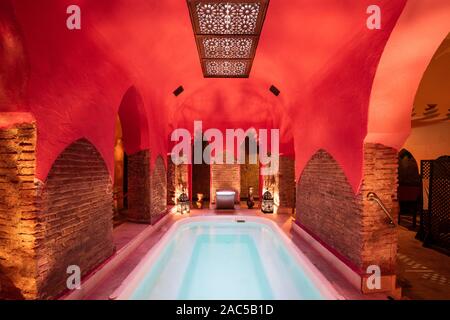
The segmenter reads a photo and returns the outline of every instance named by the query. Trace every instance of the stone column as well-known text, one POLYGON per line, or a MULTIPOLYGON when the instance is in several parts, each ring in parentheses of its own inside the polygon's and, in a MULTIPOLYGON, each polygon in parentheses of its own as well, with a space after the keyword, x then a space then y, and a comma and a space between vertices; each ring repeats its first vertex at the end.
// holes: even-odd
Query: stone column
POLYGON ((0 128, 0 299, 33 299, 38 296, 37 271, 37 251, 36 233, 38 223, 37 219, 38 212, 36 204, 39 183, 35 183, 34 177, 36 164, 35 159, 36 135, 36 128, 35 123, 24 123, 5 128, 0 128))
POLYGON ((151 181, 150 172, 150 150, 143 150, 128 156, 128 190, 127 194, 128 202, 127 219, 133 222, 147 223, 151 223, 151 198, 150 179, 151 181))

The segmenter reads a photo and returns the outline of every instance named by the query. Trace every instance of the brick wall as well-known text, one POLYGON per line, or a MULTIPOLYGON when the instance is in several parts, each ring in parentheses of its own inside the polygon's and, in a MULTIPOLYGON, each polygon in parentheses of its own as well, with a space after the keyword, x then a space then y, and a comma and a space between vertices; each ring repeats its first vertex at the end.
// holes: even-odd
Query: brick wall
POLYGON ((278 185, 279 199, 279 204, 280 208, 284 208, 291 209, 295 207, 295 161, 293 158, 282 156, 280 156, 279 169, 279 176, 278 180, 279 186, 278 185))
POLYGON ((259 164, 251 164, 248 163, 240 165, 240 183, 241 183, 240 187, 241 199, 248 199, 248 189, 251 185, 254 189, 255 198, 258 198, 259 182, 259 164))
POLYGON ((338 163, 325 151, 321 150, 312 157, 302 174, 297 189, 297 222, 305 227, 348 261, 361 270, 365 270, 368 266, 373 264, 381 267, 383 274, 394 272, 397 241, 395 229, 390 228, 381 209, 374 202, 369 202, 366 198, 368 192, 372 191, 376 192, 386 205, 390 211, 396 215, 397 157, 395 150, 377 144, 365 144, 364 149, 364 171, 362 188, 359 193, 355 195, 344 173, 338 163))
POLYGON ((34 182, 36 133, 35 124, 24 124, 5 129, 0 129, 0 299, 33 299, 38 295, 37 276, 36 249, 37 245, 34 234, 37 223, 36 197, 38 192, 38 184, 34 182))
POLYGON ((355 196, 351 187, 339 164, 325 150, 320 150, 312 157, 302 173, 297 188, 296 222, 300 222, 329 246, 336 250, 358 267, 362 268, 362 260, 361 253, 363 241, 362 232, 362 198, 359 194, 355 196))
POLYGON ((172 162, 170 158, 168 160, 167 187, 167 197, 169 205, 175 205, 176 201, 179 196, 181 192, 183 187, 187 190, 189 186, 188 175, 188 165, 176 165, 172 162))
POLYGON ((193 200, 197 199, 197 193, 204 193, 204 200, 209 199, 210 195, 210 165, 203 163, 201 164, 192 164, 192 186, 193 200))
POLYGON ((151 222, 154 223, 156 222, 167 213, 167 176, 165 164, 163 158, 159 156, 156 160, 154 168, 152 173, 150 185, 151 193, 151 222))
POLYGON ((144 150, 128 156, 128 193, 127 191, 128 202, 127 219, 138 222, 149 223, 151 222, 151 206, 150 177, 150 150, 144 150))
POLYGON ((380 265, 383 273, 395 273, 397 249, 397 229, 387 227, 388 220, 378 205, 374 202, 368 200, 366 195, 370 192, 375 192, 387 208, 393 217, 395 222, 397 222, 399 208, 397 196, 398 180, 398 154, 396 150, 379 144, 366 143, 364 146, 364 178, 361 190, 361 194, 363 198, 364 221, 362 233, 364 245, 362 251, 363 268, 365 269, 370 265, 380 265))
POLYGON ((113 205, 112 184, 108 171, 101 156, 87 140, 79 140, 68 147, 55 161, 45 183, 35 180, 35 152, 36 130, 34 124, 27 124, 0 131, 0 233, 0 297, 5 298, 23 298, 30 299, 54 297, 66 289, 67 268, 70 264, 79 266, 83 276, 113 254, 112 229, 113 205))
POLYGON ((168 159, 167 170, 167 204, 170 205, 175 205, 176 203, 176 165, 170 160, 172 159, 168 159))
POLYGON ((215 195, 217 190, 223 189, 232 190, 236 192, 236 201, 239 202, 240 196, 240 164, 211 164, 211 193, 210 198, 212 203, 215 203, 215 195))
POLYGON ((82 138, 66 148, 56 160, 49 173, 43 189, 40 205, 39 225, 37 229, 36 240, 39 246, 37 253, 39 293, 39 298, 51 298, 66 289, 67 267, 71 265, 79 266, 83 276, 111 256, 114 250, 112 235, 113 202, 112 191, 112 182, 105 164, 101 156, 92 144, 82 138))
POLYGON ((263 193, 268 189, 273 193, 275 206, 275 212, 280 213, 292 213, 291 209, 295 207, 295 159, 284 156, 280 156, 279 161, 279 170, 277 174, 269 176, 263 176, 263 193))

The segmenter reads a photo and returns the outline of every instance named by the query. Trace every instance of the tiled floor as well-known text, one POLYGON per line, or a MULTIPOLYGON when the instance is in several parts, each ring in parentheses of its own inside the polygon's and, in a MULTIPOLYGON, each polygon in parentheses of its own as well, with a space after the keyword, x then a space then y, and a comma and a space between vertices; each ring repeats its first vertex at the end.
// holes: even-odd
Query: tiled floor
POLYGON ((405 298, 414 299, 450 299, 450 257, 433 249, 423 247, 421 242, 415 239, 416 232, 407 229, 403 227, 399 227, 399 250, 397 258, 398 268, 398 279, 400 284, 403 288, 403 294, 405 298))
MULTIPOLYGON (((272 220, 278 224, 281 228, 308 257, 310 260, 334 286, 339 293, 345 297, 351 299, 385 299, 385 295, 379 295, 363 296, 360 292, 350 285, 346 279, 338 273, 334 267, 328 263, 307 243, 299 237, 290 232, 292 220, 290 216, 285 214, 273 215, 264 215, 258 210, 240 209, 232 212, 237 215, 257 215, 272 220)), ((146 253, 153 247, 175 221, 185 218, 188 216, 170 215, 168 222, 150 236, 120 264, 107 276, 96 285, 94 289, 83 298, 88 299, 107 299, 141 260, 146 253)), ((128 241, 144 230, 145 225, 138 225, 126 223, 116 228, 114 238, 119 249, 123 247, 128 241)), ((196 216, 216 214, 213 210, 192 210, 189 216, 196 216)))

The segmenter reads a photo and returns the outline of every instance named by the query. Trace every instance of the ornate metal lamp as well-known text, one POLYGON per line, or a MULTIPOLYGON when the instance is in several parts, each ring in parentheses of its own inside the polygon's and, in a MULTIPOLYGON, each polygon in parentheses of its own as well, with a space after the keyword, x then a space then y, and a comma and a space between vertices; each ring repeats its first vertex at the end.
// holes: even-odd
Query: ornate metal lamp
POLYGON ((184 188, 178 199, 177 204, 177 211, 182 214, 186 214, 190 212, 190 205, 189 198, 184 188))
POLYGON ((267 214, 275 212, 274 211, 274 198, 272 194, 268 189, 263 195, 263 197, 261 207, 263 213, 267 213, 267 214))

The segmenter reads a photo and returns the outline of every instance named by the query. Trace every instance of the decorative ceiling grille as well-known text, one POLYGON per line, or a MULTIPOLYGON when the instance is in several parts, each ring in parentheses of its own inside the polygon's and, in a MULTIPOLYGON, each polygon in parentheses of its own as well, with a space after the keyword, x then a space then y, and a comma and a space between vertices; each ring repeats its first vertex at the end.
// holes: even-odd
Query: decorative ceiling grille
POLYGON ((227 60, 205 60, 206 72, 207 74, 213 76, 217 75, 220 76, 246 76, 248 67, 248 62, 244 60, 245 61, 227 60))
POLYGON ((230 0, 226 1, 216 0, 187 0, 204 76, 207 77, 248 77, 251 69, 263 23, 265 18, 269 0, 230 0))

